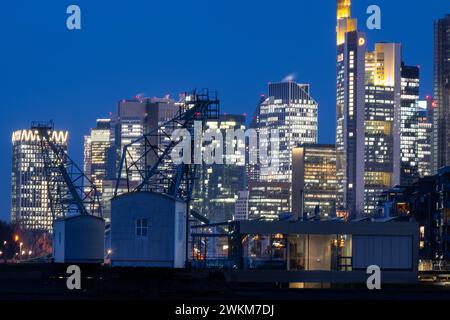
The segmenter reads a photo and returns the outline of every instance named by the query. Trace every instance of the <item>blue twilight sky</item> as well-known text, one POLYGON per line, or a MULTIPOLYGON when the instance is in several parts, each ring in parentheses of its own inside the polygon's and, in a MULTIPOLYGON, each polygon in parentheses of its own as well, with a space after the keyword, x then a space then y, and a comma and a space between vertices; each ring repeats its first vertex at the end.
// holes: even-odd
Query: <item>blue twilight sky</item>
MULTIPOLYGON (((78 163, 82 162, 82 137, 95 123, 96 118, 105 117, 114 110, 119 99, 131 97, 138 93, 154 96, 172 95, 195 88, 209 87, 220 93, 222 111, 252 114, 260 94, 266 91, 267 82, 280 80, 289 74, 295 74, 297 81, 310 83, 313 97, 319 102, 320 142, 333 143, 335 123, 335 12, 336 4, 334 0, 262 0, 258 1, 232 0, 130 0, 126 1, 60 0, 2 1, 0 8, 0 148, 2 155, 0 159, 0 219, 9 219, 10 202, 11 134, 13 130, 27 128, 33 120, 54 120, 57 128, 70 130, 69 152, 78 163), (82 12, 82 31, 69 31, 66 27, 66 8, 71 4, 80 5, 82 12)), ((359 19, 360 28, 365 31, 366 9, 371 4, 378 4, 382 10, 382 30, 368 31, 369 45, 377 41, 400 42, 404 44, 404 62, 421 66, 423 95, 432 93, 433 43, 433 21, 450 12, 448 0, 413 1, 409 0, 353 0, 353 15, 359 19)))

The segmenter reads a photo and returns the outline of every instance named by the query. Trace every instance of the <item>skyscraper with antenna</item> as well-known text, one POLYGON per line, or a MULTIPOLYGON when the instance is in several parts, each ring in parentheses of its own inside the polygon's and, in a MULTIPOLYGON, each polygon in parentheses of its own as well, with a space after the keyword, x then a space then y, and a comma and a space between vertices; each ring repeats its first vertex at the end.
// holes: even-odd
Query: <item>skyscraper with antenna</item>
POLYGON ((336 104, 336 140, 337 162, 337 175, 339 187, 337 206, 338 210, 346 210, 352 216, 358 216, 363 213, 364 201, 364 126, 365 92, 365 68, 366 38, 364 33, 357 30, 357 20, 351 17, 351 0, 337 0, 337 26, 336 31, 337 39, 336 104))

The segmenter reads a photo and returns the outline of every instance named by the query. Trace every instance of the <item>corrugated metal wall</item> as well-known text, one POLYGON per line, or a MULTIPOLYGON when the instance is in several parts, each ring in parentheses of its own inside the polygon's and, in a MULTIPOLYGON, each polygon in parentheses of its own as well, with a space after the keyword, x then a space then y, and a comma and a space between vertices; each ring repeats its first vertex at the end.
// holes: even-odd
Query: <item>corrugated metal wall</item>
POLYGON ((375 236, 353 235, 353 269, 367 269, 368 266, 372 265, 376 265, 383 269, 404 270, 408 270, 412 269, 413 239, 409 236, 375 236))

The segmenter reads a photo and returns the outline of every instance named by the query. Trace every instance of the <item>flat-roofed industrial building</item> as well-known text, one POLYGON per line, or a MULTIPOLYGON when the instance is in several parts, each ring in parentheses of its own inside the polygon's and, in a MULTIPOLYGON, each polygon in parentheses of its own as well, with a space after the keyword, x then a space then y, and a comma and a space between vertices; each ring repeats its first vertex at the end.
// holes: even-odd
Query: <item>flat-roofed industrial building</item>
MULTIPOLYGON (((221 234, 212 234, 213 237, 223 236, 229 239, 225 266, 229 268, 234 280, 245 282, 315 283, 356 283, 365 284, 368 277, 367 268, 373 265, 380 266, 382 283, 414 283, 418 281, 418 257, 419 225, 413 222, 386 220, 375 222, 371 220, 347 222, 336 220, 328 221, 236 221, 221 229, 229 232, 221 234)), ((194 247, 207 242, 209 226, 195 227, 193 234, 194 247)), ((196 255, 201 257, 201 261, 194 261, 194 265, 208 265, 208 256, 196 255)), ((197 247, 194 251, 201 252, 201 248, 197 247)))

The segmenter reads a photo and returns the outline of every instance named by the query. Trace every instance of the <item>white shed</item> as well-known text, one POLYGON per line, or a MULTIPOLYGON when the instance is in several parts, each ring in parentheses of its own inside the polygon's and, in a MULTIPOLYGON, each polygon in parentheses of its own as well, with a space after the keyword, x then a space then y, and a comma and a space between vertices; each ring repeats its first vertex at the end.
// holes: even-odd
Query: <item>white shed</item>
POLYGON ((53 241, 53 258, 55 263, 104 263, 104 244, 105 224, 103 219, 98 217, 87 215, 77 215, 56 220, 54 224, 53 241))
POLYGON ((121 195, 113 199, 111 205, 111 247, 112 251, 111 262, 113 266, 159 267, 176 268, 181 268, 185 267, 186 249, 186 203, 167 195, 149 192, 136 192, 121 195))

